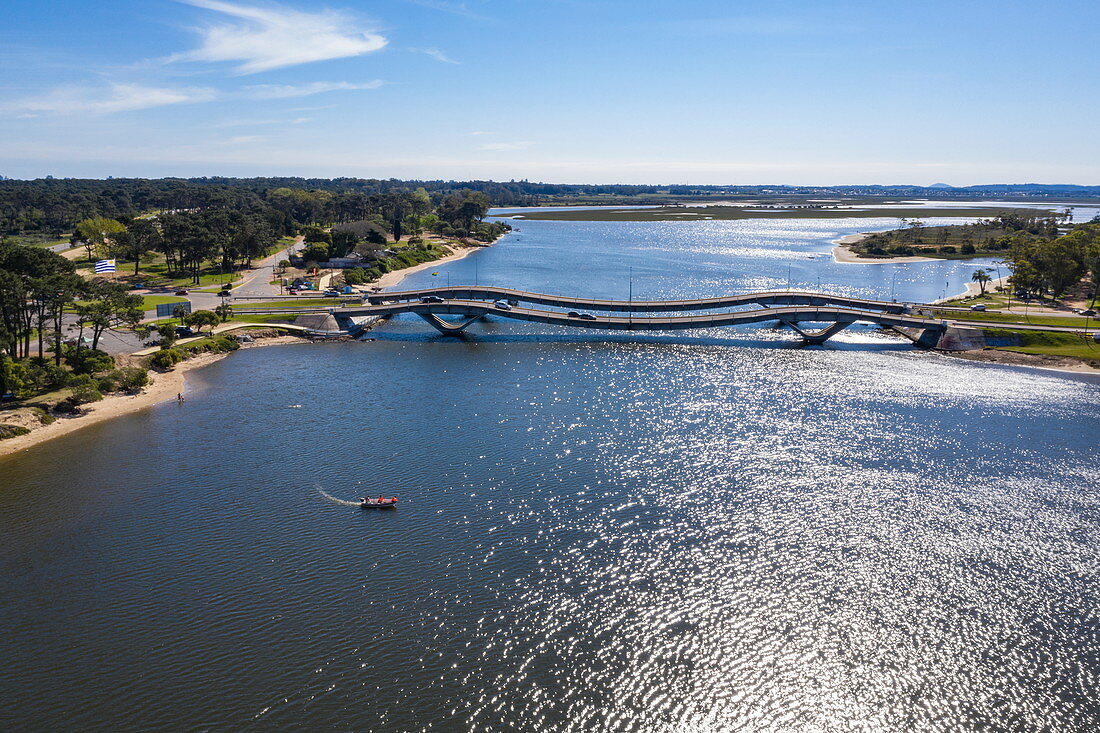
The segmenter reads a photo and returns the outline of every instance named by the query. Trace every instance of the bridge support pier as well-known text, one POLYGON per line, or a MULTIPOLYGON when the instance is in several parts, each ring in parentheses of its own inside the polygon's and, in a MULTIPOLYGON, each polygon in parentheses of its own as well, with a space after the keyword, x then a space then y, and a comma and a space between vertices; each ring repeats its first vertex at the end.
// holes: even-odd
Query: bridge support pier
POLYGON ((830 338, 851 324, 851 322, 836 322, 819 331, 813 332, 806 331, 798 326, 796 321, 782 321, 785 325, 789 326, 802 338, 803 342, 809 345, 819 345, 824 343, 830 338))
POLYGON ((484 314, 477 314, 457 323, 452 323, 447 321, 432 313, 418 313, 421 318, 438 330, 441 334, 454 336, 463 333, 467 327, 484 316, 484 314))

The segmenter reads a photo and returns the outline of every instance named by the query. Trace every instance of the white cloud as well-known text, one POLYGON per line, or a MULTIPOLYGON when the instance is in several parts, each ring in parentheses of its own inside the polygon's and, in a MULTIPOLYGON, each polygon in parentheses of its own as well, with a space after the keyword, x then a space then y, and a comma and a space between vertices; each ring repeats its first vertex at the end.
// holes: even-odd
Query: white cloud
POLYGON ((41 96, 27 98, 2 105, 0 110, 19 112, 31 115, 43 113, 81 113, 102 115, 179 104, 211 101, 217 97, 217 91, 207 88, 168 88, 147 86, 138 84, 113 83, 108 88, 59 87, 41 96))
POLYGON ((253 99, 279 99, 300 97, 336 91, 366 90, 375 89, 383 85, 381 79, 364 83, 334 82, 315 82, 299 85, 257 85, 246 87, 244 92, 253 99))
POLYGON ((521 141, 519 142, 510 142, 488 143, 478 146, 478 150, 498 152, 524 150, 532 146, 532 142, 521 141))
POLYGON ((469 134, 473 136, 478 136, 494 134, 494 133, 487 131, 471 131, 469 134))
POLYGON ((277 5, 258 7, 216 0, 181 0, 179 1, 235 18, 235 22, 213 24, 201 29, 202 43, 198 49, 170 57, 170 61, 239 62, 236 71, 240 74, 249 74, 312 62, 357 56, 377 51, 387 45, 387 38, 359 27, 357 21, 344 14, 328 10, 304 12, 277 5))
POLYGON ((424 54, 434 59, 443 63, 458 65, 460 62, 450 57, 440 50, 434 47, 432 48, 417 48, 411 49, 412 51, 424 54))

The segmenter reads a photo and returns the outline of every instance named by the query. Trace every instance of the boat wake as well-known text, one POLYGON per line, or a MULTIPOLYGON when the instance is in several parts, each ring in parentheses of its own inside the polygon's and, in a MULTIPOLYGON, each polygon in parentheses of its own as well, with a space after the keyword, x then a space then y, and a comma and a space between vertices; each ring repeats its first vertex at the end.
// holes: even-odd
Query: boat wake
POLYGON ((316 486, 317 490, 322 497, 337 504, 348 506, 359 506, 359 502, 355 501, 347 501, 331 495, 325 491, 320 486, 316 486))

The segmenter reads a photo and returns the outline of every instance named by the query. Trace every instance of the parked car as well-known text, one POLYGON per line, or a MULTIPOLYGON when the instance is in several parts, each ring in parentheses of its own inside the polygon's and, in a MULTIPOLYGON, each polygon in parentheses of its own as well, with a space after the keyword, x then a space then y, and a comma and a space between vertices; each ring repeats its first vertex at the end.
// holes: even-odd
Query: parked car
POLYGON ((17 398, 14 393, 5 393, 0 396, 0 402, 6 402, 13 401, 17 398))
POLYGON ((337 290, 333 289, 328 289, 323 292, 323 296, 328 297, 339 297, 341 293, 337 290))
POLYGON ((174 295, 179 296, 185 296, 189 294, 189 291, 186 289, 180 289, 176 291, 175 290, 174 295))
POLYGON ((226 289, 222 289, 224 290, 219 291, 218 296, 223 298, 227 297, 231 297, 232 294, 230 290, 226 289))
POLYGON ((511 310, 512 306, 508 302, 507 300, 502 299, 494 302, 494 306, 499 309, 507 311, 511 310))
POLYGON ((972 311, 986 311, 986 305, 982 304, 974 304, 976 305, 971 305, 969 309, 972 311))
POLYGON ((426 303, 442 303, 445 301, 442 297, 434 295, 429 295, 421 298, 421 302, 426 303))
POLYGON ((154 347, 162 345, 160 339, 153 339, 148 341, 144 342, 143 347, 154 347))
POLYGON ((296 295, 300 292, 297 289, 293 288, 289 288, 288 291, 287 291, 289 295, 296 295))
POLYGON ((139 282, 138 283, 134 283, 130 285, 130 289, 133 290, 143 289, 144 288, 144 284, 139 282))
POLYGON ((195 335, 193 330, 189 327, 185 326, 177 326, 175 329, 175 333, 178 338, 190 337, 195 335))
POLYGON ((596 316, 592 314, 588 313, 579 313, 579 318, 586 320, 596 320, 596 316))

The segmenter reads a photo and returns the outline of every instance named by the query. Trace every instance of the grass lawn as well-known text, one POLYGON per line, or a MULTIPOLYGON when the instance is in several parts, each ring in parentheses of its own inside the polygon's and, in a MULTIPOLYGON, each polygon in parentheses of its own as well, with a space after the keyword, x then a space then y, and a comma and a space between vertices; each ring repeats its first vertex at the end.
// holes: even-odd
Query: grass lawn
POLYGON ((169 303, 179 303, 186 302, 187 298, 172 296, 147 295, 143 297, 143 310, 153 310, 157 305, 169 303))
POLYGON ((295 316, 291 314, 241 314, 233 316, 228 320, 238 322, 275 323, 292 323, 295 316))
MULTIPOLYGON (((934 317, 941 319, 976 321, 995 323, 1057 326, 1084 329, 1086 319, 1078 317, 1062 317, 1046 315, 1027 315, 1015 313, 998 313, 969 311, 964 313, 934 309, 934 317)), ((1089 330, 1100 328, 1100 319, 1088 319, 1089 330)))
POLYGON ((1090 363, 1100 363, 1100 343, 1096 343, 1091 337, 1085 337, 1075 334, 1026 331, 1015 331, 1007 329, 988 329, 987 334, 993 336, 1016 336, 1020 342, 1019 346, 996 347, 996 350, 1069 357, 1080 359, 1090 363))

